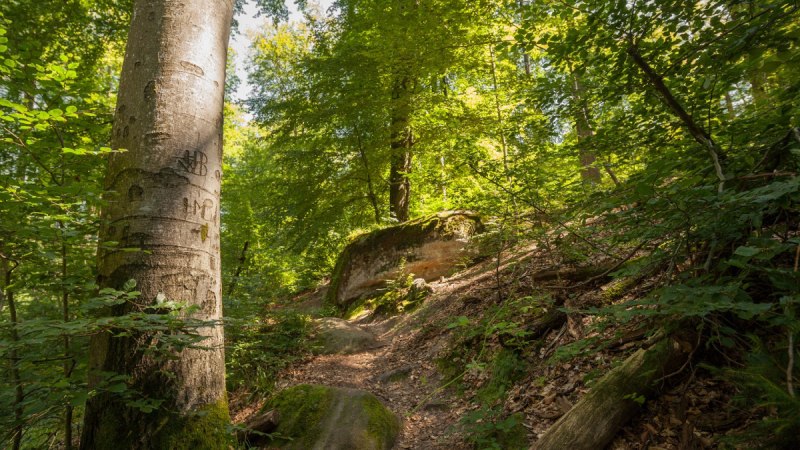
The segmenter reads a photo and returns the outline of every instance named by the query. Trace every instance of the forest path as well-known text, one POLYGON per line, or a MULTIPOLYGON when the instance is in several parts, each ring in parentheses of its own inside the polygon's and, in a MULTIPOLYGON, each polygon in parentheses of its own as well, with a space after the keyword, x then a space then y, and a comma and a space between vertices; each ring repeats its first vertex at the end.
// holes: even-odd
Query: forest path
MULTIPOLYGON (((449 361, 452 335, 448 324, 456 317, 466 313, 466 309, 474 309, 477 298, 495 295, 494 280, 498 270, 504 270, 506 265, 530 255, 531 249, 526 247, 520 254, 498 266, 492 263, 479 264, 427 285, 432 289, 420 307, 412 312, 378 320, 368 318, 348 321, 378 337, 379 346, 354 354, 317 355, 294 365, 282 373, 277 385, 279 389, 305 383, 360 389, 374 394, 402 420, 401 433, 394 449, 447 450, 473 449, 460 431, 459 422, 475 406, 456 391, 457 384, 444 376, 438 366, 442 360, 449 361)), ((294 305, 297 309, 311 312, 321 307, 323 295, 318 293, 294 305)))
POLYGON ((454 427, 467 407, 466 403, 446 389, 439 388, 443 381, 437 370, 435 358, 430 358, 430 352, 418 347, 426 344, 419 337, 420 329, 408 325, 404 317, 394 317, 379 322, 365 323, 350 322, 377 336, 380 346, 359 353, 349 354, 316 355, 284 372, 277 386, 282 388, 305 383, 359 389, 372 393, 399 417, 402 423, 401 433, 395 446, 399 449, 467 449, 456 436, 454 427))
MULTIPOLYGON (((497 271, 529 254, 529 249, 521 255, 498 266, 493 263, 480 264, 461 271, 449 278, 428 284, 433 290, 416 311, 380 320, 361 319, 348 321, 378 338, 379 345, 362 352, 349 354, 315 355, 293 364, 280 374, 276 388, 281 389, 301 384, 315 384, 364 390, 375 395, 401 420, 403 426, 394 449, 447 450, 473 449, 460 429, 459 421, 476 406, 456 390, 458 383, 442 374, 439 366, 441 361, 449 362, 452 357, 452 329, 447 326, 454 318, 480 309, 478 303, 480 298, 490 298, 496 295, 495 279, 497 271)), ((292 306, 282 306, 314 316, 322 307, 323 292, 315 291, 294 299, 292 306)), ((264 400, 256 403, 247 402, 234 408, 233 421, 242 424, 258 412, 264 400)))

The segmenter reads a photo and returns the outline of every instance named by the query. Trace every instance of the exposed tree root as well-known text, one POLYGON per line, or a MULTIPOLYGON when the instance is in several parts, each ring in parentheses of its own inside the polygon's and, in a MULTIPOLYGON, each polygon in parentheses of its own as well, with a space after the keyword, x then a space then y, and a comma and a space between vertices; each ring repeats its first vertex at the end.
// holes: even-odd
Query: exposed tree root
POLYGON ((265 413, 260 414, 247 421, 244 429, 237 431, 236 437, 239 442, 249 445, 256 445, 265 444, 269 442, 268 434, 276 430, 278 423, 278 416, 276 410, 271 410, 265 413))

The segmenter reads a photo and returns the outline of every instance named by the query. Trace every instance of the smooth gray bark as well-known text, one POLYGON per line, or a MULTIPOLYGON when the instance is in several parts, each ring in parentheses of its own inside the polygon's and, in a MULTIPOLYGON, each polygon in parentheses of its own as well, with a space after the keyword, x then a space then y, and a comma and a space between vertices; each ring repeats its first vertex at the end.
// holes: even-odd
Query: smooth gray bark
MULTIPOLYGON (((102 212, 101 246, 98 253, 100 286, 119 288, 129 279, 135 279, 142 296, 115 309, 112 315, 135 311, 159 312, 158 303, 169 299, 199 308, 191 317, 216 321, 221 320, 220 231, 219 205, 222 149, 222 118, 226 55, 233 0, 135 0, 133 17, 123 66, 112 137, 112 148, 127 150, 110 156, 105 183, 108 203, 102 212), (119 242, 116 250, 105 246, 109 241, 119 242), (138 247, 141 251, 124 251, 120 249, 138 247)), ((223 337, 221 324, 198 329, 208 349, 184 349, 172 360, 151 357, 145 351, 154 344, 155 335, 145 333, 123 338, 104 333, 91 338, 90 383, 94 388, 102 387, 102 371, 129 375, 129 388, 164 401, 157 412, 144 413, 127 405, 119 396, 101 391, 87 403, 81 448, 215 448, 222 433, 219 424, 227 418, 225 395, 223 337)))

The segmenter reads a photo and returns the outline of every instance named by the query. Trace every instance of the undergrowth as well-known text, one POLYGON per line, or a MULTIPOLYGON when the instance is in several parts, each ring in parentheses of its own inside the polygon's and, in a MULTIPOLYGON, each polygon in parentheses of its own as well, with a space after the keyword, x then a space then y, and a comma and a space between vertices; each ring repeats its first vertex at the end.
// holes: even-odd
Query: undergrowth
POLYGON ((227 383, 229 391, 244 390, 251 393, 268 394, 272 392, 278 373, 293 362, 309 354, 311 347, 310 335, 312 323, 310 317, 290 310, 277 310, 263 313, 252 318, 231 319, 226 322, 226 361, 227 383))
POLYGON ((525 322, 540 314, 553 305, 547 296, 527 296, 504 301, 489 308, 482 317, 475 319, 459 316, 447 326, 455 331, 454 344, 449 355, 438 361, 439 369, 463 395, 469 385, 478 386, 474 392, 473 401, 479 406, 467 414, 460 420, 459 426, 469 442, 479 449, 528 449, 527 431, 522 425, 522 414, 509 414, 503 407, 509 389, 527 374, 529 362, 522 355, 531 349, 525 322))

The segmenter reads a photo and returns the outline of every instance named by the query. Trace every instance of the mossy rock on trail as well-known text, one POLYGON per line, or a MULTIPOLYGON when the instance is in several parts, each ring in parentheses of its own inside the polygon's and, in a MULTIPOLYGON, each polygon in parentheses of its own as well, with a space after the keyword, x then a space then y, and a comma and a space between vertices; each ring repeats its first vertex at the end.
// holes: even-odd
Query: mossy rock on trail
POLYGON ((399 433, 400 425, 399 419, 373 395, 364 391, 318 385, 299 385, 281 391, 267 404, 267 408, 274 411, 277 423, 275 429, 271 432, 273 439, 267 443, 268 448, 277 448, 289 450, 387 450, 392 448, 399 433))
POLYGON ((465 257, 469 238, 483 230, 479 214, 467 211, 446 211, 430 216, 360 235, 347 245, 337 259, 326 298, 327 303, 336 306, 343 311, 357 300, 377 293, 379 289, 386 286, 388 280, 394 280, 405 274, 412 274, 416 277, 431 281, 450 274, 458 263, 465 257))
POLYGON ((350 354, 364 351, 378 347, 380 344, 375 335, 345 320, 336 318, 322 318, 317 323, 317 329, 314 341, 315 345, 315 353, 322 354, 350 354))

